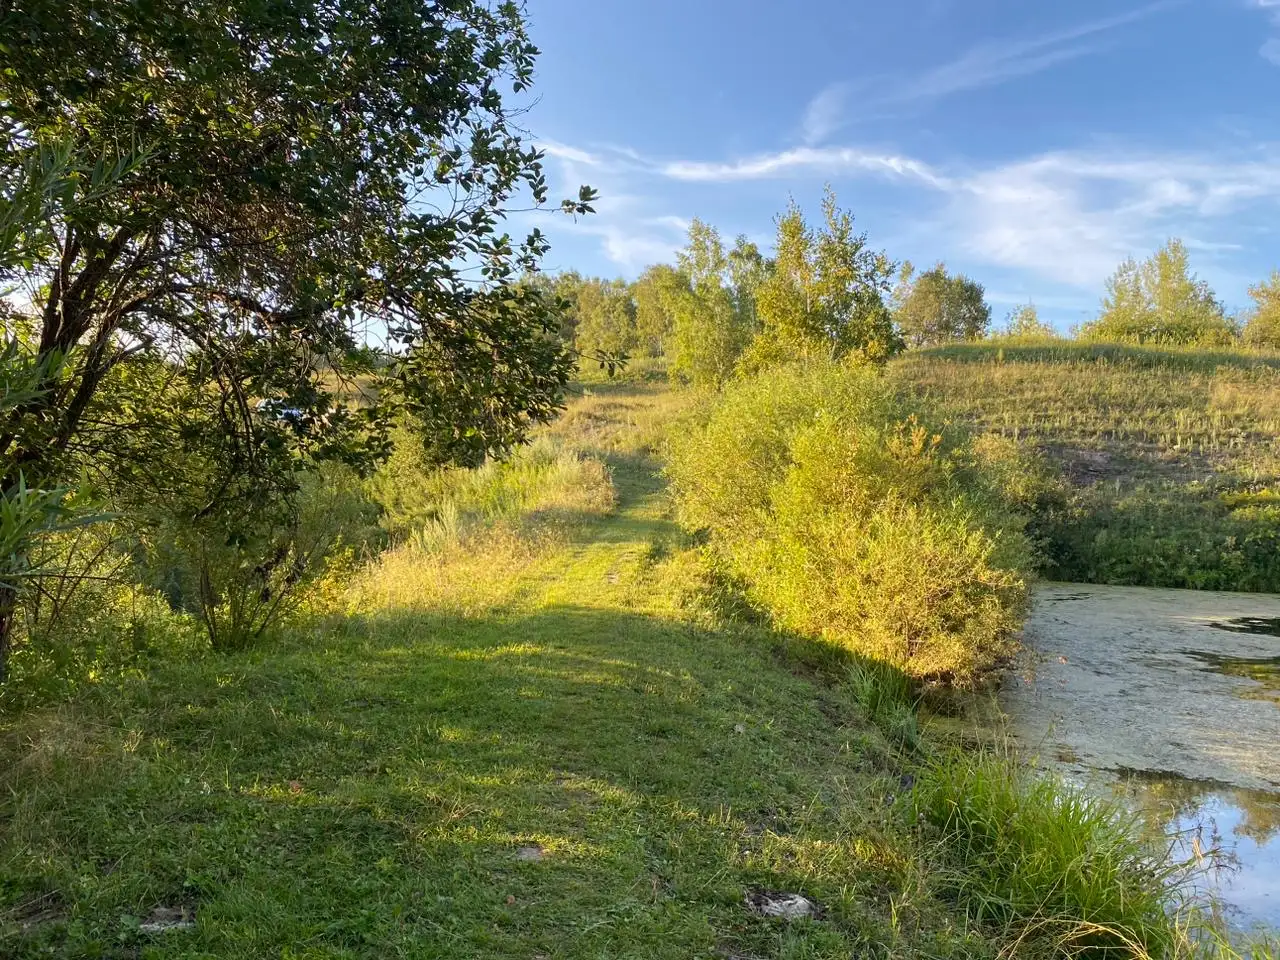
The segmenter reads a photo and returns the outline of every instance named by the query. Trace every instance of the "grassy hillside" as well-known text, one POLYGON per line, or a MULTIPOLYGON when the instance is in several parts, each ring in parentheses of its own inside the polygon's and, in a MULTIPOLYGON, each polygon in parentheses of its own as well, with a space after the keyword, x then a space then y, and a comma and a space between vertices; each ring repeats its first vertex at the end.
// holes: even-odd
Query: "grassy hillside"
POLYGON ((980 429, 1023 440, 1041 449, 1047 464, 1066 481, 1061 490, 1047 490, 1039 525, 1050 561, 1047 575, 1063 579, 1110 583, 1280 592, 1280 355, 1254 352, 1185 350, 1062 343, 955 345, 912 353, 895 362, 894 368, 909 386, 941 401, 980 429))
POLYGON ((687 400, 657 388, 607 388, 577 401, 542 441, 584 463, 604 462, 608 474, 584 468, 563 484, 546 472, 542 493, 490 523, 405 542, 366 572, 344 611, 252 652, 162 664, 152 673, 62 706, 9 718, 0 737, 0 953, 5 956, 202 957, 701 957, 995 956, 996 938, 973 931, 934 891, 930 871, 892 815, 902 767, 848 693, 823 681, 810 659, 761 629, 720 627, 698 602, 700 580, 654 476, 653 443, 687 400), (760 889, 802 892, 824 905, 823 921, 790 923, 756 916, 743 905, 744 894, 760 889), (144 932, 159 908, 190 912, 194 929, 144 932))

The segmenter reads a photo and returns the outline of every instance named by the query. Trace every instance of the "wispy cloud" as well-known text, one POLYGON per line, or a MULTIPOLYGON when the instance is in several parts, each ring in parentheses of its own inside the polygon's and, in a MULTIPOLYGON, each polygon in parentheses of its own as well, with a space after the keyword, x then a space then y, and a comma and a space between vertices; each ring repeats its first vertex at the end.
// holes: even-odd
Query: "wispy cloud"
POLYGON ((741 181, 885 178, 925 191, 915 199, 940 246, 979 262, 1029 271, 1042 277, 1080 287, 1095 287, 1120 259, 1153 246, 1171 234, 1195 237, 1199 249, 1217 253, 1233 246, 1215 238, 1225 220, 1245 208, 1280 207, 1280 149, 1272 148, 1247 156, 1081 151, 1058 151, 976 168, 948 168, 905 155, 834 146, 797 148, 730 161, 674 161, 653 165, 652 171, 672 180, 723 184, 727 188, 741 181))
MULTIPOLYGON (((1105 34, 1146 19, 1180 1, 1161 0, 1114 16, 1088 21, 1038 36, 989 40, 970 48, 954 59, 910 75, 889 75, 862 79, 856 83, 844 81, 827 85, 808 102, 801 124, 802 142, 809 146, 819 145, 848 123, 850 102, 856 97, 860 110, 873 112, 898 109, 996 85, 1045 71, 1057 65, 1087 56, 1106 47, 1105 34)), ((1280 0, 1252 0, 1260 5, 1280 7, 1280 0)))
POLYGON ((873 173, 918 180, 932 186, 945 187, 945 180, 927 165, 907 157, 863 151, 852 148, 822 147, 802 147, 730 162, 673 161, 663 164, 659 169, 664 176, 677 180, 709 182, 725 182, 784 177, 803 173, 844 174, 873 173))
MULTIPOLYGON (((1267 13, 1271 20, 1273 29, 1276 33, 1280 34, 1280 0, 1251 0, 1251 6, 1267 13)), ((1280 66, 1280 35, 1270 38, 1264 42, 1259 51, 1260 55, 1265 59, 1276 66, 1280 66)))
POLYGON ((600 254, 621 271, 633 274, 654 263, 671 261, 687 235, 689 222, 684 216, 655 209, 661 201, 642 192, 645 178, 654 178, 657 165, 629 147, 593 143, 588 149, 544 138, 537 145, 554 162, 548 165, 554 195, 573 195, 581 183, 590 183, 601 192, 594 215, 572 220, 557 219, 551 222, 530 219, 530 223, 560 235, 575 235, 597 243, 600 254))
POLYGON ((1280 144, 1248 146, 1248 152, 1176 153, 1122 149, 1055 151, 981 165, 950 164, 859 146, 809 146, 727 160, 654 160, 626 147, 544 145, 568 188, 585 179, 602 189, 598 215, 561 228, 598 241, 600 252, 625 272, 635 272, 649 264, 668 260, 683 243, 689 216, 702 211, 678 199, 683 185, 698 184, 705 204, 713 187, 728 197, 743 183, 768 180, 805 186, 823 178, 840 184, 875 179, 900 188, 881 197, 882 213, 905 225, 930 255, 1007 269, 1093 294, 1122 258, 1149 250, 1170 236, 1182 236, 1209 260, 1222 260, 1250 239, 1248 222, 1272 222, 1280 212, 1280 144))
POLYGON ((596 167, 601 165, 601 159, 597 155, 581 149, 552 140, 543 139, 537 142, 536 146, 548 156, 585 166, 596 167))
POLYGON ((1232 246, 1213 239, 1225 219, 1248 205, 1280 208, 1280 164, 1275 153, 1265 159, 1152 154, 1123 156, 1060 152, 998 165, 957 179, 958 186, 938 216, 949 236, 971 257, 991 264, 1028 270, 1040 276, 1081 287, 1095 287, 1123 257, 1145 251, 1171 235, 1192 236, 1201 251, 1219 252, 1232 246))
POLYGON ((812 146, 823 142, 842 127, 850 88, 849 84, 841 82, 828 85, 808 103, 802 123, 802 137, 805 144, 812 146))
POLYGON ((885 97, 887 101, 900 103, 944 97, 961 92, 996 85, 1012 79, 1040 72, 1058 64, 1082 57, 1101 49, 1101 35, 1144 19, 1170 6, 1165 0, 1115 16, 1094 20, 1036 37, 985 42, 971 48, 956 59, 928 70, 902 83, 885 97))

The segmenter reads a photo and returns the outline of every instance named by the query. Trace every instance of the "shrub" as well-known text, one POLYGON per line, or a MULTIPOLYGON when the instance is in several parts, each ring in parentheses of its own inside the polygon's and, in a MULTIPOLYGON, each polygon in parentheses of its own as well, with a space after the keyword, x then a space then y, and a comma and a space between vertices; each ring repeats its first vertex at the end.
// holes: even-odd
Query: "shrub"
POLYGON ((83 581, 52 604, 32 595, 22 606, 9 681, 0 690, 0 709, 66 698, 88 688, 103 685, 111 686, 162 659, 191 659, 207 651, 208 645, 194 617, 172 610, 163 597, 149 589, 117 579, 115 558, 99 558, 87 576, 105 575, 111 579, 83 581))
POLYGON ((1012 652, 1032 553, 1019 515, 1010 505, 997 480, 982 467, 966 434, 936 423, 927 412, 913 412, 888 379, 868 367, 821 363, 786 368, 731 386, 711 410, 705 426, 673 444, 669 473, 685 526, 706 532, 734 576, 744 583, 750 600, 786 629, 823 638, 916 676, 968 682, 1012 652))
POLYGON ((1120 492, 1101 485, 1079 491, 1068 509, 1036 519, 1047 546, 1047 574, 1055 579, 1107 584, 1257 592, 1280 591, 1280 504, 1269 489, 1258 492, 1220 491, 1221 482, 1162 483, 1146 482, 1120 492))
POLYGON ((317 471, 299 476, 297 493, 259 514, 247 531, 233 510, 213 512, 194 523, 190 517, 156 508, 156 520, 144 536, 140 571, 146 582, 163 591, 174 606, 198 616, 214 649, 229 650, 245 647, 279 625, 306 600, 308 590, 325 579, 333 564, 349 566, 350 548, 369 544, 376 536, 376 511, 353 470, 338 464, 327 464, 317 471))

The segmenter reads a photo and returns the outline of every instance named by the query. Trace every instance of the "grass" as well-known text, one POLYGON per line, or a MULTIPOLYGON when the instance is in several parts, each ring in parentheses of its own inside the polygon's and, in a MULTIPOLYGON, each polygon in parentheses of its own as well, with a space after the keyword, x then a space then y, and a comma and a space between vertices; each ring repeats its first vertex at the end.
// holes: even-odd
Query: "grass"
POLYGON ((780 641, 758 629, 719 627, 698 601, 698 556, 675 530, 656 474, 654 443, 687 401, 658 387, 604 387, 578 400, 545 439, 609 465, 617 504, 541 533, 537 523, 473 531, 454 548, 406 544, 368 572, 345 612, 250 651, 161 664, 109 695, 90 690, 70 702, 6 717, 0 735, 0 954, 9 957, 705 957, 994 956, 998 938, 965 925, 950 905, 934 896, 883 798, 897 790, 900 765, 852 696, 779 654, 780 641), (742 902, 756 888, 801 892, 824 905, 822 921, 792 923, 755 916, 742 902), (195 928, 151 935, 139 929, 158 907, 189 909, 195 928))
MULTIPOLYGON (((913 805, 940 794, 913 709, 914 687, 898 672, 732 616, 736 600, 702 550, 676 528, 660 475, 660 445, 698 398, 648 383, 590 386, 517 465, 476 475, 426 478, 466 521, 402 539, 359 575, 339 605, 291 628, 274 643, 234 653, 163 661, 57 703, 0 716, 0 949, 4 958, 666 958, 983 958, 1056 955, 1064 944, 1044 930, 1046 894, 1001 914, 976 909, 968 884, 991 881, 963 851, 961 831, 921 829, 913 805), (743 898, 762 891, 798 892, 822 905, 819 920, 786 921, 753 914, 743 898), (190 929, 146 932, 161 907, 194 919, 190 929)), ((1039 838, 1026 819, 1004 850, 1076 842, 1069 830, 1039 838)), ((1051 849, 1040 881, 1051 891, 1077 864, 1051 849)), ((1099 887, 1099 896, 1129 896, 1130 886, 1099 887)), ((1058 795, 1028 795, 1051 812, 1058 795)))
POLYGON ((1012 764, 1009 757, 988 753, 945 755, 924 766, 912 798, 915 815, 935 829, 946 858, 946 883, 979 919, 1001 923, 1034 917, 1027 929, 1039 929, 1067 949, 1091 948, 1098 956, 1171 955, 1179 948, 1179 930, 1169 919, 1167 887, 1177 872, 1143 837, 1141 822, 1117 803, 1104 800, 1012 764))
POLYGON ((1060 491, 1051 491, 1037 524, 1048 557, 1046 575, 1058 579, 1106 583, 1280 592, 1280 355, 1273 352, 1155 348, 1053 342, 960 345, 910 353, 893 365, 904 384, 948 406, 959 417, 985 431, 1035 446, 1066 482, 1060 491))

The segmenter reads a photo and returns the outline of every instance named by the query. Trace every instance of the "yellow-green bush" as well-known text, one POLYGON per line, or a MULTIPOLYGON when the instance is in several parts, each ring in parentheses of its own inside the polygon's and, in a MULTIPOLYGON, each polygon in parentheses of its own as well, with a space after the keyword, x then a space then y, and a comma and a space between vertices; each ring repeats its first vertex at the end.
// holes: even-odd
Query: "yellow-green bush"
POLYGON ((826 639, 899 668, 916 677, 968 681, 1011 652, 1025 597, 1025 578, 1033 560, 1021 517, 1008 502, 1001 481, 974 450, 966 434, 936 420, 899 395, 892 382, 873 368, 830 363, 787 367, 729 387, 714 404, 703 427, 674 442, 669 473, 685 526, 710 533, 711 544, 743 583, 750 600, 771 615, 780 627, 826 639))

